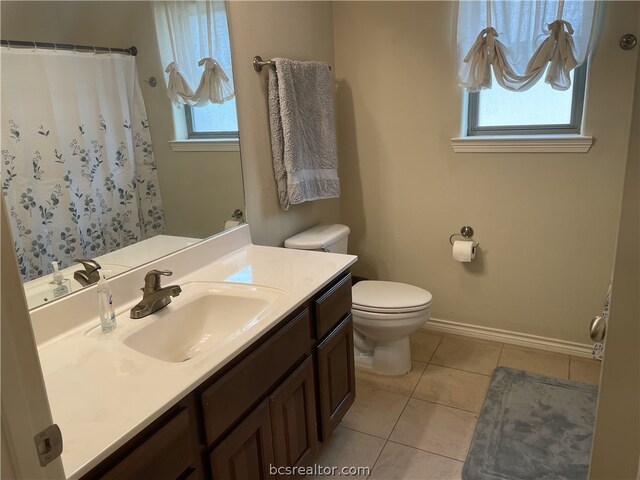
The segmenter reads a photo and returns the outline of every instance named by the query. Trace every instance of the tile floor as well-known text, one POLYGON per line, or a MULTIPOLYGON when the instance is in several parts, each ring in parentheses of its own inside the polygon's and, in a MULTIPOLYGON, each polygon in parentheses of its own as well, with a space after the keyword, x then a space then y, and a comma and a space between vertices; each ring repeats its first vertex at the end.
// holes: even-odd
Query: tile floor
POLYGON ((401 479, 456 480, 461 478, 462 468, 489 385, 494 367, 503 366, 521 369, 540 374, 595 384, 599 381, 600 365, 597 361, 539 350, 429 331, 422 329, 411 337, 413 364, 412 372, 402 377, 382 377, 356 368, 357 396, 356 401, 330 439, 322 446, 317 463, 324 466, 370 466, 369 479, 401 479))

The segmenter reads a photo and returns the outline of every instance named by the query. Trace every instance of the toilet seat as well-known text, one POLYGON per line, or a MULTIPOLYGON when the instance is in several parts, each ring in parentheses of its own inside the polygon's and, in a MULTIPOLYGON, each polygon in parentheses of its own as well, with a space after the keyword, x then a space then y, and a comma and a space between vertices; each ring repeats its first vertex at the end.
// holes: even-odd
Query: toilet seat
POLYGON ((362 281, 355 284, 352 288, 352 308, 357 311, 392 315, 397 314, 416 312, 430 308, 432 297, 431 293, 421 288, 406 284, 396 282, 380 281, 362 281))

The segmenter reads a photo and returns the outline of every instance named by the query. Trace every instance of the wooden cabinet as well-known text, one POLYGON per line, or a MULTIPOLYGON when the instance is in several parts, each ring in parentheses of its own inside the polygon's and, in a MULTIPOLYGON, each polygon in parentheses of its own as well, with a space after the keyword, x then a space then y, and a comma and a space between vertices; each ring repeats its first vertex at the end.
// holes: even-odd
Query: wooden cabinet
POLYGON ((178 478, 203 479, 201 458, 204 447, 199 441, 194 395, 189 395, 156 421, 144 431, 116 452, 107 460, 96 467, 83 477, 83 479, 128 480, 138 480, 144 478, 152 478, 156 480, 174 480, 178 478))
POLYGON ((214 480, 256 480, 276 477, 277 468, 309 465, 318 453, 318 446, 313 369, 313 357, 308 357, 275 391, 256 408, 215 447, 210 456, 211 469, 214 480))
POLYGON ((106 474, 103 478, 110 480, 140 479, 144 476, 148 478, 174 480, 188 471, 193 463, 190 446, 188 414, 187 410, 182 410, 176 417, 171 420, 106 474))
POLYGON ((322 441, 327 440, 355 400, 355 382, 354 359, 353 332, 352 317, 349 313, 339 325, 318 345, 317 352, 320 417, 320 437, 322 441))
POLYGON ((270 413, 269 400, 265 400, 222 441, 213 451, 210 456, 211 470, 214 479, 253 480, 260 480, 273 477, 270 473, 270 468, 274 463, 272 435, 270 413))
POLYGON ((208 446, 217 441, 226 430, 271 390, 276 383, 280 380, 307 355, 311 353, 311 333, 309 310, 305 308, 267 340, 221 378, 217 379, 202 394, 202 406, 208 446))
POLYGON ((309 465, 315 457, 318 451, 318 442, 316 420, 316 410, 313 368, 313 358, 309 356, 296 371, 289 376, 281 386, 277 388, 270 397, 270 405, 274 450, 275 466, 298 466, 309 465))
POLYGON ((110 457, 84 476, 82 480, 105 479, 203 480, 208 479, 262 479, 276 476, 272 467, 307 466, 314 461, 318 451, 318 440, 326 440, 354 401, 355 391, 351 304, 351 276, 347 273, 334 281, 226 365, 110 457))
POLYGON ((352 296, 351 291, 351 275, 347 274, 339 279, 314 301, 315 330, 318 342, 315 354, 317 365, 317 382, 319 413, 319 436, 322 441, 326 441, 339 423, 355 400, 355 381, 353 335, 353 329, 351 317, 352 296))

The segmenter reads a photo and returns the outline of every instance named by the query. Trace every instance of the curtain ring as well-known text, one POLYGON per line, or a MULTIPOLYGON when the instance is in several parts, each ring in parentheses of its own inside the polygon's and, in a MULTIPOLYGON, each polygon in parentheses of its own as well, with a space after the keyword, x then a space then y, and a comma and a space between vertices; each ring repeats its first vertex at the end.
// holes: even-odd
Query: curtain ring
POLYGON ((93 47, 94 55, 97 54, 97 51, 95 46, 93 47))
POLYGON ((108 47, 109 51, 109 56, 113 55, 112 54, 112 50, 111 47, 108 47))
POLYGON ((77 52, 77 48, 76 50, 77 45, 74 44, 73 47, 73 51, 75 55, 77 52))
POLYGON ((33 42, 32 42, 34 46, 34 50, 32 51, 37 52, 38 49, 37 44, 35 41, 33 42))
POLYGON ((5 41, 7 42, 7 47, 10 51, 11 47, 10 42, 9 40, 5 41))
POLYGON ((54 53, 57 53, 57 45, 54 41, 53 46, 54 44, 54 53))

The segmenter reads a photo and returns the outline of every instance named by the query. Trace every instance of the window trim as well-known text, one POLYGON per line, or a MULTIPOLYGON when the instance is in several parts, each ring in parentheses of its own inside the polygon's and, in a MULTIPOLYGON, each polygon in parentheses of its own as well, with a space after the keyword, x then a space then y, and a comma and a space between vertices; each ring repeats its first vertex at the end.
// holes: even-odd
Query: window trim
MULTIPOLYGON (((239 131, 230 131, 226 132, 222 131, 193 131, 193 117, 191 111, 191 107, 188 105, 184 105, 184 109, 187 132, 187 138, 190 140, 202 140, 206 139, 215 140, 222 140, 239 141, 239 131)), ((237 117, 237 110, 236 115, 237 117)))
POLYGON ((470 92, 468 96, 467 119, 467 130, 466 134, 468 137, 483 136, 496 136, 517 135, 521 136, 532 135, 551 135, 564 134, 573 135, 580 134, 585 100, 587 69, 587 61, 574 69, 573 87, 571 109, 571 118, 569 124, 518 125, 478 127, 479 99, 480 92, 470 92))
POLYGON ((558 135, 530 135, 478 136, 451 138, 451 145, 455 153, 588 153, 595 139, 591 136, 568 134, 560 134, 558 135))
POLYGON ((240 152, 240 145, 239 140, 227 139, 189 139, 187 140, 173 140, 168 142, 173 152, 240 152))

